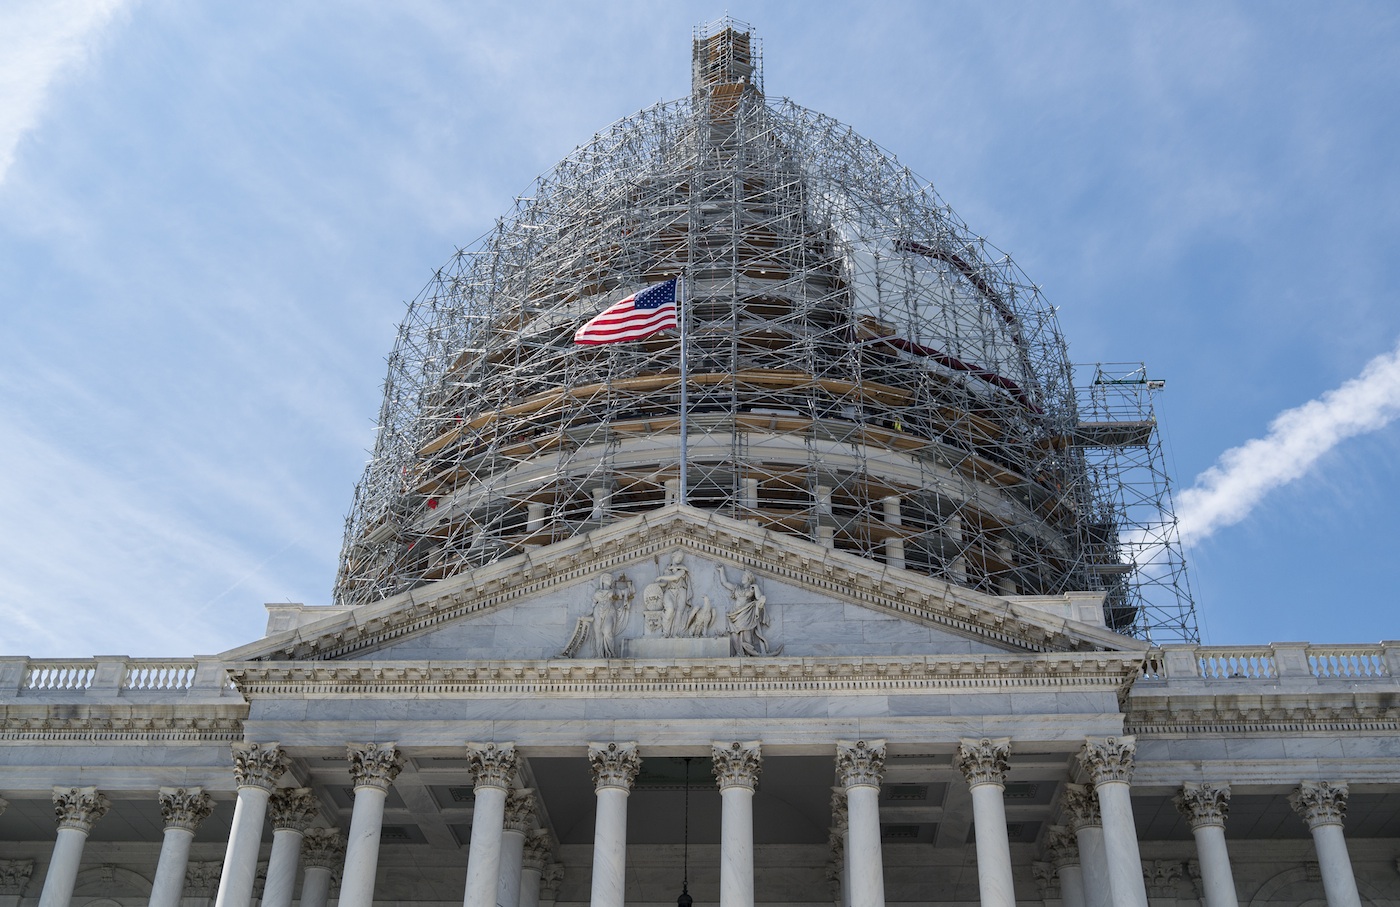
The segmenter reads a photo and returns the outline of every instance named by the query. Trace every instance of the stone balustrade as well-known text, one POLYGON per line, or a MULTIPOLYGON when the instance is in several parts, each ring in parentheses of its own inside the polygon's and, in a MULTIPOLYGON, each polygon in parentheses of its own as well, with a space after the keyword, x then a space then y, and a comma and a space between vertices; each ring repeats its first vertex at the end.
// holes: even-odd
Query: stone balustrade
POLYGON ((0 659, 0 698, 65 694, 87 697, 106 697, 136 694, 220 695, 223 691, 232 689, 224 664, 215 659, 140 659, 121 657, 98 657, 86 659, 36 659, 14 657, 0 659))
POLYGON ((1153 650, 1146 655, 1142 675, 1142 682, 1245 681, 1274 680, 1282 682, 1300 681, 1353 683, 1359 681, 1391 681, 1400 676, 1400 641, 1388 641, 1377 645, 1318 645, 1303 643, 1282 643, 1249 647, 1169 646, 1153 650))

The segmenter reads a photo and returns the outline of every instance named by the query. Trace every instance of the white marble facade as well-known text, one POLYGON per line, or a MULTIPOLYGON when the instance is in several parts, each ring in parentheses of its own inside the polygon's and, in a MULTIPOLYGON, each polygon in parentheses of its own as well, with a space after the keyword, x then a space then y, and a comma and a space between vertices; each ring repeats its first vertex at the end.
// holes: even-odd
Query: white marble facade
POLYGON ((1219 905, 1400 903, 1400 744, 1396 708, 1400 647, 1277 645, 1244 650, 1147 647, 1080 618, 1095 612, 1075 599, 1004 599, 965 590, 675 505, 640 524, 622 522, 522 560, 506 562, 357 610, 276 607, 268 638, 207 660, 0 660, 0 904, 210 904, 637 905, 675 902, 688 838, 689 890, 698 904, 1219 905), (657 577, 685 570, 687 593, 673 599, 671 631, 655 619, 657 577), (611 622, 613 657, 598 658, 592 631, 599 614, 611 622), (714 651, 687 655, 697 639, 714 651))

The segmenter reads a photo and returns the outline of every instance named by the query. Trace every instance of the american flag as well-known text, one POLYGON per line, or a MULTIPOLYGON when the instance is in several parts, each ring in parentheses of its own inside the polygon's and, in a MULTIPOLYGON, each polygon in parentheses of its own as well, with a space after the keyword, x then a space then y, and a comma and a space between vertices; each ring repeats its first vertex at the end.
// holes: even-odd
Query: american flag
POLYGON ((597 345, 641 339, 667 329, 677 327, 677 279, 672 279, 647 288, 613 304, 593 318, 575 332, 574 344, 597 345))

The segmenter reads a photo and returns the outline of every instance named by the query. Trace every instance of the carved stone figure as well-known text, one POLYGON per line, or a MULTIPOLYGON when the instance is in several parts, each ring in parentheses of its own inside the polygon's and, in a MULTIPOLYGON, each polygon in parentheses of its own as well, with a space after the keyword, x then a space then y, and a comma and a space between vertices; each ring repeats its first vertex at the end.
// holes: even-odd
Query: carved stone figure
POLYGON ((731 655, 742 656, 765 656, 781 654, 781 648, 772 651, 762 631, 769 625, 766 609, 766 598, 760 589, 752 571, 744 570, 738 583, 730 583, 723 565, 718 565, 717 570, 719 582, 730 593, 732 606, 727 615, 728 632, 731 638, 731 655))
POLYGON ((692 609, 686 621, 682 634, 687 637, 703 637, 708 634, 715 621, 716 613, 708 595, 702 595, 702 607, 692 609))
POLYGON ((691 589, 689 568, 684 565, 684 552, 677 550, 672 554, 654 583, 662 588, 662 635, 669 638, 677 636, 684 627, 691 605, 691 589))
POLYGON ((629 617, 634 590, 632 584, 624 574, 615 579, 611 573, 604 573, 599 577, 598 586, 593 597, 592 623, 595 656, 601 658, 616 658, 618 638, 629 617))
POLYGON ((660 582, 649 583, 644 589, 643 600, 644 634, 648 636, 658 636, 662 634, 663 628, 665 588, 660 582))

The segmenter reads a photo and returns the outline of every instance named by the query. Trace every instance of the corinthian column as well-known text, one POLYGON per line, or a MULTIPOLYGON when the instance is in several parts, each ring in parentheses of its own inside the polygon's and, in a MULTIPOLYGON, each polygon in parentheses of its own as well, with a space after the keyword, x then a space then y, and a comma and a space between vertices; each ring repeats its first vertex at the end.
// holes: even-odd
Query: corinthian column
POLYGON ((269 805, 273 830, 273 842, 260 907, 291 907, 304 833, 320 812, 313 792, 308 788, 284 788, 273 793, 269 805))
POLYGON ((158 793, 158 803, 164 822, 163 841, 149 902, 150 907, 178 907, 182 898, 191 843, 199 824, 212 813, 213 801, 200 787, 179 788, 161 787, 158 793))
POLYGON ((740 742, 716 743, 712 744, 713 773, 721 792, 722 802, 722 825, 720 907, 753 907, 754 899, 753 798, 762 764, 760 741, 740 742))
POLYGON ((1080 763, 1093 780, 1101 814, 1113 907, 1147 907, 1147 897, 1131 803, 1130 783, 1135 752, 1135 737, 1089 738, 1079 756, 1080 763))
POLYGON ((1224 826, 1229 807, 1230 789, 1228 784, 1204 784, 1187 782, 1174 798, 1177 808, 1190 824, 1196 841, 1204 898, 1204 907, 1239 907, 1224 834, 1224 826))
POLYGON ((334 829, 310 828, 305 832, 302 845, 303 883, 298 907, 326 907, 333 874, 343 865, 346 851, 345 842, 339 831, 334 829))
POLYGON ((640 768, 636 742, 620 743, 590 743, 588 753, 597 798, 591 899, 590 907, 624 907, 627 801, 632 784, 640 768))
POLYGON ((519 902, 519 907, 539 907, 541 896, 542 879, 552 857, 552 846, 548 831, 544 829, 535 829, 526 837, 522 862, 519 902))
POLYGON ((108 798, 94 787, 70 788, 54 787, 52 793, 58 829, 56 840, 38 907, 67 907, 70 901, 81 861, 84 844, 95 822, 108 812, 110 805, 108 798))
POLYGON ((1079 848, 1075 834, 1071 829, 1061 826, 1052 826, 1047 829, 1046 844, 1047 853, 1060 884, 1062 907, 1087 907, 1079 848))
POLYGON ((1294 810, 1307 822, 1313 837, 1327 900, 1329 907, 1360 907, 1361 903, 1342 828, 1349 788, 1345 782, 1305 781, 1290 796, 1290 802, 1294 810))
POLYGON ((1113 907, 1102 823, 1098 800, 1092 787, 1067 783, 1062 803, 1068 818, 1069 825, 1075 835, 1079 850, 1086 907, 1113 907))
MULTIPOLYGON (((26 860, 0 860, 0 907, 19 907, 22 896, 31 878, 35 863, 31 858, 26 860)), ((6 803, 0 798, 0 813, 3 813, 6 803)))
POLYGON ((838 781, 845 788, 847 801, 848 831, 846 864, 850 871, 849 889, 852 907, 884 907, 883 867, 881 850, 878 801, 886 751, 885 740, 838 741, 836 758, 838 781))
POLYGON ((370 907, 373 901, 384 806, 389 787, 402 770, 403 757, 394 743, 349 744, 347 750, 354 787, 354 802, 350 827, 346 845, 346 857, 338 903, 342 907, 370 907))
POLYGON ((218 890, 215 907, 248 907, 254 885, 263 826, 269 797, 278 780, 288 767, 288 758, 277 743, 237 743, 232 745, 235 778, 238 789, 236 805, 218 890))
POLYGON ((955 761, 969 785, 973 800, 978 879, 982 907, 1015 907, 1015 898, 1004 804, 1005 775, 1009 767, 1010 738, 961 740, 955 761))
POLYGON ((474 779, 474 803, 464 899, 464 907, 494 907, 498 890, 506 800, 516 775, 517 759, 515 747, 510 743, 467 743, 468 763, 474 779))
POLYGON ((500 907, 518 907, 520 899, 524 852, 527 836, 535 827, 535 791, 528 789, 508 791, 505 806, 496 904, 500 907))

